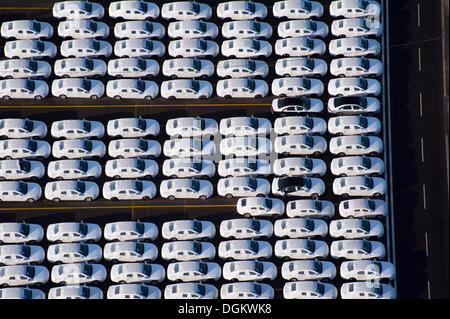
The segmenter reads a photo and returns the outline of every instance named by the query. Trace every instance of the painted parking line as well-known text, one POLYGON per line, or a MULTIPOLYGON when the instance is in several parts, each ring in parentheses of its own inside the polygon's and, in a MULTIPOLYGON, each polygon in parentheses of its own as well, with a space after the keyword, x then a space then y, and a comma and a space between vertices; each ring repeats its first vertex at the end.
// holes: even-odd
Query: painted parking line
POLYGON ((230 106, 228 107, 251 106, 256 106, 254 107, 262 106, 266 107, 272 105, 269 103, 249 103, 227 104, 218 103, 216 104, 145 104, 129 105, 131 104, 123 105, 114 104, 112 105, 101 105, 97 104, 87 105, 0 105, 0 109, 3 108, 28 108, 131 108, 154 107, 223 107, 230 106))
POLYGON ((197 205, 192 205, 135 205, 113 206, 77 206, 55 207, 42 207, 44 206, 36 207, 24 207, 0 208, 0 211, 30 211, 53 210, 75 210, 91 209, 89 210, 106 209, 108 210, 113 209, 131 209, 154 208, 217 208, 236 207, 236 204, 229 204, 207 205, 197 205))

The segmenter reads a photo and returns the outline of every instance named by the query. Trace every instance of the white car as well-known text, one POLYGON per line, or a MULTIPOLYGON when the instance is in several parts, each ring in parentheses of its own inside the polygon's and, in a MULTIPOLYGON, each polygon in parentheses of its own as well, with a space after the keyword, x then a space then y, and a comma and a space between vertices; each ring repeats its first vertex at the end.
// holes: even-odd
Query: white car
POLYGON ((49 279, 49 273, 48 269, 44 266, 38 265, 11 265, 7 266, 0 266, 0 287, 23 286, 34 286, 36 287, 41 286, 47 283, 49 279))
POLYGON ((33 182, 15 181, 0 181, 0 203, 4 201, 9 202, 27 202, 32 203, 39 200, 42 195, 42 190, 39 184, 33 182))
POLYGON ((80 58, 84 57, 97 58, 108 58, 112 53, 112 47, 110 43, 104 40, 88 39, 76 39, 72 40, 63 40, 60 47, 61 55, 70 58, 80 58))
POLYGON ((21 58, 19 59, 32 58, 36 59, 45 58, 54 58, 57 52, 57 48, 55 44, 48 41, 43 41, 34 39, 32 40, 19 40, 7 41, 4 45, 4 51, 5 57, 14 59, 21 58))
POLYGON ((249 282, 239 282, 235 283, 222 284, 220 293, 221 299, 274 299, 274 290, 270 285, 265 283, 249 282))
POLYGON ((286 177, 291 176, 305 176, 320 177, 326 174, 326 165, 324 161, 320 159, 304 157, 286 157, 288 158, 276 159, 273 163, 273 171, 276 176, 286 177))
POLYGON ((13 287, 9 288, 6 288, 0 289, 0 299, 4 300, 7 299, 46 299, 45 295, 46 295, 42 290, 33 288, 21 287, 13 287))
POLYGON ((275 44, 275 53, 280 56, 287 57, 300 57, 318 55, 323 55, 326 50, 326 46, 324 41, 322 40, 309 37, 291 37, 293 38, 278 39, 275 44))
POLYGON ((153 199, 156 195, 157 190, 155 185, 152 181, 127 179, 120 179, 120 180, 104 182, 102 190, 103 198, 110 200, 148 200, 153 199))
POLYGON ((269 135, 272 127, 271 122, 268 118, 249 116, 243 117, 232 117, 221 119, 219 125, 219 130, 222 135, 229 137, 238 136, 261 135, 269 135))
POLYGON ((102 19, 104 15, 104 9, 102 5, 98 3, 94 2, 86 1, 64 1, 60 2, 55 2, 52 9, 53 17, 58 19, 62 19, 77 20, 94 18, 98 19, 102 19))
POLYGON ((270 280, 274 280, 277 275, 277 269, 274 263, 270 262, 260 261, 254 260, 248 261, 245 260, 241 261, 236 261, 228 262, 224 263, 223 268, 223 277, 225 280, 232 281, 236 280, 241 281, 249 281, 270 280))
POLYGON ((45 141, 29 139, 9 139, 5 140, 0 140, 0 158, 9 159, 35 159, 41 160, 50 156, 51 152, 51 147, 49 143, 45 141))
POLYGON ((230 155, 240 157, 249 157, 254 156, 265 155, 269 156, 271 152, 272 148, 272 143, 269 139, 260 137, 250 136, 241 136, 239 137, 231 137, 222 139, 220 143, 220 151, 223 156, 228 156, 230 155))
POLYGON ((170 56, 178 58, 206 58, 210 59, 218 55, 220 49, 217 43, 211 40, 207 40, 198 38, 193 38, 189 39, 174 40, 169 42, 168 48, 168 52, 170 56))
POLYGON ((40 242, 44 236, 44 230, 42 226, 38 224, 34 224, 23 222, 5 222, 0 224, 0 244, 14 244, 27 243, 32 244, 40 242))
POLYGON ((49 92, 49 88, 48 84, 44 81, 40 80, 26 79, 7 79, 5 80, 0 80, 0 97, 6 100, 12 99, 42 99, 46 97, 49 92))
POLYGON ((146 283, 157 284, 163 281, 165 277, 165 271, 164 267, 158 264, 153 264, 141 262, 135 262, 129 263, 130 262, 113 265, 111 268, 111 272, 110 276, 112 281, 122 284, 137 283, 146 283))
POLYGON ((256 38, 268 39, 272 36, 273 30, 272 26, 266 22, 261 22, 253 20, 242 20, 240 21, 234 21, 226 22, 222 25, 221 30, 223 38, 228 39, 256 38))
POLYGON ((51 281, 56 284, 63 285, 73 285, 92 284, 96 285, 105 281, 107 274, 106 268, 102 264, 80 263, 72 263, 66 264, 56 265, 52 267, 51 272, 51 281))
POLYGON ((39 138, 44 138, 47 133, 47 125, 42 121, 35 120, 31 120, 27 118, 5 118, 0 120, 0 136, 9 139, 17 139, 38 137, 39 138))
POLYGON ((263 78, 267 77, 269 72, 269 68, 266 62, 264 61, 248 59, 230 59, 226 60, 222 60, 217 63, 217 75, 222 78, 249 78, 256 77, 263 78))
POLYGON ((369 39, 362 37, 355 37, 349 38, 334 39, 330 41, 329 46, 329 53, 334 56, 354 57, 370 55, 377 56, 381 51, 381 45, 377 40, 373 39, 369 39))
POLYGON ((286 205, 286 215, 289 217, 299 217, 318 218, 322 218, 328 220, 332 218, 335 213, 335 209, 333 204, 331 201, 321 200, 302 199, 298 200, 289 201, 286 205))
POLYGON ((197 116, 198 117, 183 117, 168 119, 165 126, 166 134, 172 137, 201 137, 210 138, 215 136, 218 132, 218 125, 217 121, 211 118, 205 118, 197 116))
POLYGON ((79 243, 62 243, 58 244, 53 244, 48 246, 47 251, 47 260, 51 263, 59 264, 64 263, 96 262, 95 263, 99 262, 102 258, 102 249, 99 245, 95 244, 79 243))
POLYGON ((109 27, 106 23, 102 22, 95 21, 91 19, 86 19, 82 20, 71 20, 63 21, 59 22, 57 29, 58 33, 58 36, 64 39, 72 38, 75 39, 84 39, 91 38, 102 39, 106 39, 109 35, 109 27))
POLYGON ((178 220, 170 221, 163 223, 161 231, 162 236, 164 239, 173 241, 176 240, 206 240, 214 238, 216 232, 214 224, 212 222, 208 221, 194 219, 192 220, 178 220))
POLYGON ((153 59, 145 59, 138 57, 132 58, 121 58, 109 60, 107 67, 108 73, 111 76, 115 78, 120 78, 124 77, 131 78, 152 78, 156 77, 160 73, 160 69, 159 65, 157 61, 153 59))
POLYGON ((383 71, 383 66, 380 60, 371 58, 359 57, 345 57, 343 58, 333 59, 330 64, 330 73, 335 76, 344 77, 356 77, 360 76, 377 77, 381 75, 383 71))
POLYGON ((222 178, 218 181, 217 187, 217 191, 219 196, 223 196, 229 199, 235 197, 260 196, 267 196, 270 192, 270 184, 268 180, 263 178, 258 178, 243 176, 240 177, 222 178))
POLYGON ((320 21, 316 21, 309 19, 300 19, 296 20, 290 20, 281 22, 278 24, 277 33, 280 38, 297 37, 316 37, 325 38, 328 34, 329 31, 328 26, 325 22, 320 21))
POLYGON ((256 98, 258 99, 266 96, 269 92, 269 88, 267 83, 265 80, 246 78, 236 78, 232 79, 226 79, 218 81, 216 86, 217 96, 223 97, 227 99, 234 98, 256 98))
POLYGON ((80 222, 64 222, 49 224, 46 231, 46 239, 51 242, 59 243, 66 242, 83 242, 85 241, 91 243, 99 241, 101 237, 102 231, 100 226, 96 224, 92 223, 87 223, 82 221, 80 222))
POLYGON ((293 282, 285 282, 283 289, 283 298, 288 299, 337 299, 338 292, 336 287, 332 284, 328 283, 323 283, 319 281, 297 281, 293 282))
POLYGON ((3 77, 7 79, 17 78, 27 78, 31 79, 35 78, 39 79, 43 79, 47 78, 51 75, 52 67, 49 62, 30 59, 9 59, 0 61, 0 77, 3 77))
POLYGON ((117 100, 122 99, 140 99, 151 100, 157 97, 159 92, 159 88, 156 82, 147 80, 135 79, 117 79, 108 81, 106 87, 106 95, 117 100))
POLYGON ((333 184, 333 193, 336 195, 340 195, 345 197, 352 196, 370 196, 379 197, 385 194, 387 186, 385 180, 379 177, 359 176, 351 176, 347 177, 339 177, 334 179, 333 184))
POLYGON ((220 241, 218 248, 218 253, 219 257, 228 261, 235 260, 263 260, 271 258, 272 254, 272 248, 271 244, 267 241, 256 240, 252 239, 239 239, 235 240, 220 241))
POLYGON ((333 135, 372 135, 370 134, 377 135, 381 130, 381 123, 379 119, 375 117, 368 116, 362 115, 348 115, 344 116, 330 117, 328 121, 328 132, 333 135))
POLYGON ((172 79, 183 78, 195 78, 206 79, 210 77, 214 74, 214 65, 211 61, 203 59, 191 58, 177 58, 163 61, 162 74, 172 79))
POLYGON ((325 138, 321 136, 310 135, 302 134, 296 134, 298 135, 279 136, 275 138, 274 147, 275 152, 279 154, 288 155, 314 155, 316 156, 324 153, 327 149, 327 142, 325 138))
POLYGON ((354 135, 356 136, 351 136, 331 137, 329 144, 330 153, 335 154, 339 156, 350 155, 368 155, 373 156, 383 152, 383 141, 379 137, 373 136, 362 136, 354 135))
POLYGON ((119 40, 115 42, 114 47, 114 54, 118 57, 127 58, 138 57, 145 58, 158 57, 162 57, 165 53, 165 48, 164 44, 160 41, 156 40, 152 40, 145 38, 140 38, 138 39, 133 39, 119 40))
POLYGON ((295 97, 276 98, 272 100, 271 111, 273 113, 280 113, 284 114, 295 113, 321 113, 324 107, 323 103, 320 99, 316 98, 312 98, 305 96, 295 97))
POLYGON ((305 57, 292 57, 290 58, 286 58, 278 59, 275 65, 275 71, 277 75, 286 77, 291 76, 296 77, 309 76, 316 77, 320 77, 324 76, 327 72, 328 68, 327 63, 322 59, 313 58, 305 57))
POLYGON ((108 10, 109 16, 114 19, 136 20, 153 19, 158 18, 160 14, 160 10, 158 5, 152 2, 143 1, 137 0, 138 1, 131 0, 133 1, 115 1, 110 3, 108 10))
POLYGON ((365 281, 363 282, 342 283, 340 290, 340 294, 342 299, 396 299, 397 297, 395 288, 388 284, 381 283, 376 285, 374 284, 369 284, 365 281))
POLYGON ((140 138, 125 138, 123 139, 113 140, 109 143, 108 148, 108 153, 110 157, 117 158, 137 158, 135 157, 153 159, 159 157, 161 150, 161 146, 158 141, 140 138))
POLYGON ((165 28, 161 23, 142 20, 137 20, 135 21, 131 21, 119 22, 115 24, 114 29, 114 34, 117 39, 133 39, 144 38, 151 39, 153 38, 158 39, 162 39, 165 34, 165 28))
POLYGON ((196 138, 182 138, 178 139, 165 140, 163 147, 163 152, 165 156, 175 158, 182 158, 203 157, 214 156, 216 148, 214 142, 209 140, 196 138))
POLYGON ((31 264, 40 264, 44 261, 45 257, 45 253, 44 249, 40 246, 35 245, 17 244, 11 244, 7 245, 0 245, 0 265, 8 265, 31 264))
POLYGON ((328 83, 328 93, 333 96, 367 96, 365 95, 378 96, 381 92, 381 85, 379 80, 360 77, 343 77, 345 78, 331 79, 328 83))
POLYGON ((351 218, 347 219, 334 220, 330 222, 330 233, 331 237, 336 238, 353 239, 368 238, 372 237, 381 238, 384 234, 384 226, 380 221, 363 219, 355 219, 351 218))
POLYGON ((333 263, 328 261, 310 260, 295 260, 283 262, 281 269, 282 277, 286 280, 294 281, 309 280, 333 280, 336 276, 337 271, 336 267, 333 263))
POLYGON ((284 214, 285 208, 284 202, 281 200, 276 198, 262 197, 247 197, 245 198, 239 198, 236 207, 237 213, 246 217, 250 217, 269 216, 275 217, 280 216, 284 214))
POLYGON ((57 79, 53 80, 51 87, 51 91, 52 95, 61 99, 70 98, 84 98, 97 99, 103 96, 105 91, 105 87, 102 81, 98 80, 89 79, 83 78, 65 78, 63 79, 57 79))
POLYGON ((222 20, 238 20, 265 19, 267 15, 268 11, 266 5, 258 2, 254 2, 250 0, 251 1, 231 1, 219 3, 217 6, 217 17, 222 20))
POLYGON ((108 121, 107 126, 107 134, 112 137, 135 138, 144 137, 149 135, 153 136, 157 136, 160 131, 160 127, 159 122, 153 119, 140 118, 121 118, 108 121))
POLYGON ((210 181, 205 180, 201 180, 193 178, 177 178, 175 179, 163 180, 160 184, 160 193, 161 197, 166 198, 170 200, 179 199, 199 199, 204 200, 212 196, 213 191, 213 187, 210 181))
POLYGON ((90 77, 99 78, 103 77, 106 73, 107 69, 107 64, 103 60, 99 59, 93 59, 85 57, 83 58, 73 58, 59 59, 55 61, 54 66, 54 71, 55 75, 65 78, 70 77, 90 77))
POLYGON ((136 158, 126 158, 122 159, 107 160, 105 167, 105 175, 111 178, 118 179, 123 178, 123 179, 146 178, 146 179, 155 177, 158 173, 159 169, 158 164, 153 160, 144 159, 136 158))
POLYGON ((273 16, 276 18, 299 19, 303 19, 318 18, 322 16, 324 12, 323 6, 320 2, 316 1, 300 0, 286 0, 274 2, 272 9, 273 11, 273 16))
POLYGON ((220 161, 218 165, 218 174, 222 177, 236 177, 240 176, 259 177, 266 177, 271 174, 271 169, 269 161, 260 159, 250 158, 243 158, 225 159, 220 161))
POLYGON ((272 45, 267 41, 263 40, 259 40, 251 38, 243 38, 245 39, 223 40, 221 46, 221 52, 223 56, 233 58, 264 58, 269 57, 272 53, 272 45))
POLYGON ((170 99, 205 99, 210 98, 213 92, 213 88, 210 82, 202 80, 188 79, 176 79, 178 80, 163 81, 160 89, 160 93, 163 98, 170 99))
POLYGON ((372 259, 376 258, 382 259, 385 255, 385 247, 383 243, 379 241, 374 241, 362 239, 345 239, 343 240, 338 240, 331 243, 330 249, 331 257, 335 259, 342 258, 353 260, 372 259))
POLYGON ((94 182, 89 181, 73 180, 64 180, 62 181, 58 181, 50 182, 46 183, 44 193, 46 199, 51 200, 56 202, 63 201, 92 201, 96 199, 99 195, 99 189, 98 185, 94 182))
MULTIPOLYGON (((161 299, 162 294, 160 289, 155 286, 143 284, 144 283, 136 283, 134 284, 129 284, 109 285, 107 292, 107 299, 161 299)), ((134 2, 132 1, 123 1, 126 2, 134 2)))
POLYGON ((202 260, 202 261, 215 259, 216 252, 216 248, 212 243, 208 242, 201 242, 194 240, 187 240, 183 241, 175 241, 168 243, 163 243, 161 250, 161 256, 163 260, 167 260, 171 262, 178 261, 191 261, 202 260))
POLYGON ((93 286, 79 285, 69 285, 67 286, 54 287, 49 289, 47 299, 92 299, 96 300, 99 299, 103 299, 103 293, 101 289, 97 287, 93 286))
POLYGON ((340 270, 340 275, 343 279, 350 280, 354 279, 360 281, 382 280, 383 279, 394 280, 396 273, 395 267, 392 263, 384 261, 364 260, 356 260, 354 261, 345 261, 341 263, 340 270))
POLYGON ((169 23, 167 30, 168 36, 172 39, 190 39, 197 38, 214 39, 218 36, 219 32, 218 26, 215 23, 202 21, 203 20, 185 20, 183 21, 178 21, 169 23))
POLYGON ((382 35, 383 31, 383 27, 380 21, 376 19, 366 18, 350 18, 344 19, 334 20, 331 25, 331 32, 334 36, 343 37, 352 37, 373 36, 378 37, 382 35))
POLYGON ((97 121, 93 121, 84 119, 75 119, 73 120, 64 120, 56 121, 52 122, 51 129, 51 133, 52 137, 56 139, 60 138, 71 139, 100 138, 99 139, 103 137, 105 131, 104 126, 101 122, 97 121))
POLYGON ((52 146, 52 153, 53 157, 57 158, 66 159, 74 159, 95 158, 100 159, 105 155, 106 149, 105 145, 102 141, 98 140, 80 139, 71 139, 65 140, 55 141, 52 146))
POLYGON ((253 239, 264 238, 268 239, 272 237, 273 233, 273 226, 271 222, 267 220, 244 218, 246 219, 237 219, 223 220, 220 225, 219 230, 220 230, 220 234, 223 238, 234 239, 253 239))
POLYGON ((24 159, 18 159, 14 160, 0 160, 0 180, 22 180, 29 179, 34 180, 39 179, 43 177, 45 173, 45 168, 42 162, 38 161, 32 161, 24 159))
POLYGON ((326 222, 322 220, 318 219, 302 218, 289 218, 285 219, 280 219, 275 221, 274 226, 274 232, 275 236, 282 238, 310 238, 319 237, 324 238, 328 233, 328 227, 326 222))
POLYGON ((158 236, 158 230, 157 226, 153 223, 149 222, 143 222, 138 220, 136 221, 124 221, 112 222, 105 224, 104 229, 104 235, 105 240, 110 241, 145 241, 155 240, 158 236))
POLYGON ((215 172, 215 166, 212 160, 207 160, 192 158, 174 158, 172 159, 168 159, 163 162, 162 171, 163 175, 172 178, 210 178, 214 176, 215 172))
POLYGON ((200 19, 209 20, 212 14, 212 10, 210 6, 204 3, 200 3, 196 1, 178 1, 176 2, 164 3, 161 8, 161 15, 164 20, 198 20, 200 19))
POLYGON ((217 299, 219 294, 217 289, 214 285, 193 282, 191 283, 182 283, 167 285, 164 290, 164 299, 189 299, 187 300, 196 299, 217 299))
POLYGON ((357 199, 351 199, 340 202, 338 208, 340 216, 344 218, 354 217, 355 218, 370 218, 374 217, 380 219, 387 215, 388 209, 387 204, 384 200, 376 199, 363 198, 357 199))
POLYGON ((384 161, 380 158, 375 157, 359 156, 348 156, 346 157, 334 158, 331 162, 330 166, 332 174, 338 176, 343 177, 347 176, 370 175, 381 175, 384 173, 385 169, 384 161))
POLYGON ((139 242, 131 241, 122 241, 118 242, 106 243, 103 248, 103 258, 107 261, 111 261, 112 263, 123 262, 145 262, 154 261, 158 256, 158 250, 157 246, 152 243, 139 242))
POLYGON ((318 117, 300 116, 289 116, 275 119, 274 124, 274 132, 279 135, 312 134, 323 135, 327 129, 327 125, 324 119, 318 117))
POLYGON ((287 239, 277 240, 274 246, 275 256, 276 256, 285 260, 294 259, 314 259, 327 258, 329 253, 329 249, 327 243, 321 240, 315 240, 299 238, 293 239, 287 239))
POLYGON ((191 261, 184 262, 177 262, 168 264, 167 269, 167 279, 172 281, 179 282, 190 282, 194 281, 199 282, 210 280, 216 281, 220 279, 222 273, 221 268, 217 263, 213 262, 191 261))
POLYGON ((271 88, 272 94, 281 97, 295 97, 307 95, 310 96, 310 95, 321 96, 324 90, 324 86, 322 81, 318 79, 302 77, 286 77, 282 78, 277 78, 272 81, 271 88))
POLYGON ((19 20, 7 21, 2 23, 0 29, 0 36, 7 40, 10 39, 21 39, 25 40, 30 39, 50 39, 53 35, 53 27, 49 23, 36 20, 33 19, 29 20, 19 20))
POLYGON ((369 115, 379 113, 381 108, 380 102, 377 98, 373 97, 355 96, 348 96, 346 97, 335 97, 329 98, 327 105, 327 109, 330 114, 344 115, 365 114, 369 115))
POLYGON ((381 5, 377 1, 365 0, 341 0, 337 1, 332 1, 329 7, 330 15, 333 17, 355 18, 362 17, 378 17, 381 13, 381 5))

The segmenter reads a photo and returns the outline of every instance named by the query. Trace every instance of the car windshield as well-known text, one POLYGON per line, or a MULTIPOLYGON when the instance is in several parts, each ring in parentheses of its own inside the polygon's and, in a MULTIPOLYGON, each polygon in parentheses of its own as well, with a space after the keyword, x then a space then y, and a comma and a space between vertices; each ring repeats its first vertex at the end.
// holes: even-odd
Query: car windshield
POLYGON ((365 231, 365 232, 369 232, 370 230, 370 223, 369 221, 365 219, 361 219, 360 221, 360 225, 361 229, 365 231))
POLYGON ((37 21, 33 21, 32 26, 32 30, 34 30, 36 32, 40 32, 41 28, 41 24, 38 22, 37 21))
POLYGON ((87 256, 89 252, 89 248, 88 245, 81 243, 79 246, 78 251, 81 255, 86 256, 87 256))
POLYGON ((360 116, 359 119, 359 123, 362 128, 367 128, 368 124, 368 121, 366 117, 362 116, 360 116))
POLYGON ((307 1, 305 1, 301 2, 301 5, 300 5, 302 9, 308 12, 310 12, 312 10, 312 6, 311 2, 307 1))
POLYGON ((30 266, 26 266, 25 273, 26 276, 30 278, 34 278, 36 269, 34 268, 36 267, 30 266))
POLYGON ((88 29, 92 32, 96 32, 98 27, 97 23, 93 22, 94 21, 90 21, 88 25, 88 29))
POLYGON ((258 129, 259 125, 259 123, 258 119, 253 117, 249 117, 249 126, 254 129, 258 129))
POLYGON ((83 2, 82 7, 83 10, 90 13, 92 12, 92 4, 90 2, 86 1, 87 2, 83 2))
POLYGON ((151 33, 152 32, 153 32, 154 27, 152 23, 148 22, 149 23, 145 23, 144 28, 144 30, 151 33))
POLYGON ((315 201, 314 204, 315 209, 319 211, 323 210, 322 209, 323 204, 322 203, 321 201, 315 201))
POLYGON ((136 83, 136 89, 140 91, 140 92, 144 92, 145 90, 145 82, 141 80, 137 80, 136 83))
POLYGON ((254 13, 256 9, 256 5, 254 3, 250 2, 246 2, 246 7, 247 11, 252 12, 250 13, 254 13))
POLYGON ((206 289, 205 285, 199 284, 197 284, 196 290, 197 294, 201 295, 201 296, 205 295, 206 289))
POLYGON ((262 274, 264 269, 263 263, 258 261, 255 261, 254 264, 254 271, 260 274, 262 274))
POLYGON ((204 52, 207 50, 207 42, 203 40, 200 40, 198 43, 200 49, 204 52))
POLYGON ((259 245, 258 241, 252 240, 250 240, 249 245, 249 249, 254 252, 257 253, 259 250, 259 245))
POLYGON ((306 39, 305 44, 306 44, 305 46, 310 49, 312 50, 314 47, 314 41, 311 39, 306 39))
POLYGON ((38 51, 43 52, 45 47, 44 43, 41 41, 36 41, 35 43, 35 47, 38 51))
POLYGON ((362 160, 362 166, 366 168, 366 169, 370 169, 371 167, 371 162, 370 158, 366 157, 363 157, 362 160))
POLYGON ((364 240, 362 244, 362 248, 366 253, 370 253, 372 250, 372 245, 370 241, 364 240))
POLYGON ((87 299, 91 296, 90 295, 91 292, 89 287, 86 287, 82 286, 81 289, 80 295, 85 298, 87 299))
POLYGON ((85 223, 79 223, 78 232, 83 235, 86 235, 88 231, 88 225, 85 223))
POLYGON ((375 201, 371 200, 367 200, 367 205, 373 212, 375 209, 375 201))
POLYGON ((322 263, 318 261, 314 261, 313 266, 314 271, 319 274, 322 273, 323 269, 323 265, 322 263))
POLYGON ((145 70, 146 68, 146 61, 143 59, 138 59, 137 62, 137 67, 141 70, 145 70))
POLYGON ((304 167, 309 170, 312 170, 313 166, 313 162, 312 159, 308 158, 304 158, 304 167))
POLYGON ((88 151, 88 152, 92 151, 92 147, 93 147, 92 141, 88 140, 86 140, 83 142, 83 146, 84 150, 88 151))
POLYGON ((370 64, 369 60, 365 58, 361 58, 360 61, 360 65, 363 69, 368 70, 369 70, 370 64))
POLYGON ((92 47, 93 47, 95 51, 99 51, 100 47, 100 42, 98 41, 93 41, 92 43, 92 47))
POLYGON ((317 31, 317 23, 314 21, 308 21, 308 28, 312 31, 314 32, 317 31))
POLYGON ((367 188, 372 189, 374 185, 373 184, 373 179, 369 177, 365 177, 364 180, 364 184, 367 188))
POLYGON ((149 276, 152 274, 152 268, 150 264, 145 263, 144 265, 143 263, 143 266, 142 271, 144 275, 149 276))
POLYGON ((144 171, 145 169, 145 161, 141 159, 137 159, 136 162, 136 166, 140 171, 144 171))
POLYGON ((256 40, 253 40, 251 43, 251 48, 255 50, 255 51, 259 51, 260 50, 260 46, 261 46, 260 42, 256 40))
POLYGON ((202 223, 199 221, 194 221, 193 224, 193 230, 198 233, 201 233, 202 231, 202 223))
POLYGON ((29 172, 31 168, 31 164, 30 162, 25 160, 21 160, 20 162, 19 160, 19 164, 20 170, 27 172, 29 172))
POLYGON ((83 182, 77 182, 76 185, 76 190, 81 193, 84 193, 85 192, 86 184, 83 182))
POLYGON ((198 92, 200 87, 200 85, 199 81, 195 80, 191 80, 190 83, 190 87, 193 91, 198 92))
POLYGON ((38 63, 35 61, 31 60, 28 62, 28 66, 27 66, 29 70, 33 71, 31 72, 36 72, 38 67, 38 63))
POLYGON ((137 222, 133 224, 133 230, 138 233, 142 235, 143 234, 145 230, 145 226, 144 224, 140 222, 137 222))
POLYGON ((198 192, 200 188, 200 182, 198 180, 194 179, 191 182, 191 188, 198 192))
POLYGON ((314 143, 314 138, 311 136, 307 135, 306 137, 305 135, 304 144, 310 148, 313 147, 314 143))
POLYGON ((139 149, 141 149, 143 151, 147 151, 148 147, 148 142, 145 140, 141 139, 139 142, 139 149))
POLYGON ((252 229, 257 232, 260 230, 261 226, 260 221, 258 220, 253 219, 251 222, 251 229, 252 229))
POLYGON ((309 70, 313 70, 315 65, 315 64, 313 59, 306 59, 304 60, 305 66, 305 67, 309 69, 309 70))
POLYGON ((23 194, 26 194, 28 190, 28 184, 23 182, 19 182, 18 184, 17 191, 23 194))
POLYGON ((252 189, 256 191, 257 187, 257 179, 253 178, 249 178, 248 181, 248 186, 252 189))
POLYGON ((30 230, 30 228, 29 224, 23 223, 20 226, 19 233, 20 233, 25 236, 29 234, 30 230))
POLYGON ((260 295, 261 293, 261 289, 262 291, 261 285, 259 284, 254 283, 252 287, 252 292, 257 295, 260 295))
POLYGON ((251 29, 254 31, 259 33, 261 29, 261 24, 257 22, 252 21, 251 24, 251 29))
POLYGON ((145 41, 145 47, 147 50, 152 51, 153 49, 153 42, 151 41, 145 41))
POLYGON ((200 5, 198 3, 192 2, 191 5, 191 11, 197 14, 200 12, 200 5))
POLYGON ((147 297, 149 293, 149 289, 148 287, 144 285, 140 285, 139 290, 139 295, 146 297, 147 297))
POLYGON ((81 87, 87 91, 90 91, 92 84, 90 80, 83 80, 82 83, 81 87))
POLYGON ((359 46, 365 50, 367 50, 369 46, 369 43, 367 39, 359 39, 359 46))
POLYGON ((305 219, 305 228, 310 231, 313 231, 314 229, 314 221, 310 219, 305 219))
POLYGON ((198 30, 204 33, 206 32, 207 27, 206 23, 199 21, 197 25, 198 26, 198 30))
POLYGON ((140 242, 137 242, 135 243, 135 247, 134 251, 139 254, 142 255, 144 253, 145 249, 145 248, 144 244, 140 242))
POLYGON ((302 78, 301 85, 304 89, 309 90, 311 87, 311 81, 308 79, 304 78, 303 80, 302 78))
POLYGON ((25 85, 26 89, 30 91, 34 91, 35 89, 36 84, 35 81, 29 80, 27 80, 25 85))
POLYGON ((202 169, 202 161, 194 161, 192 166, 196 171, 200 172, 202 169))
POLYGON ((31 254, 31 250, 30 246, 24 245, 22 245, 21 248, 21 255, 25 257, 29 257, 31 254))
POLYGON ((90 121, 82 121, 82 127, 85 132, 90 132, 91 130, 92 125, 90 121))
POLYGON ((360 141, 360 143, 363 147, 368 148, 370 144, 369 139, 369 137, 365 136, 361 136, 360 141))
POLYGON ((134 184, 135 190, 137 190, 138 192, 142 192, 143 188, 143 182, 141 181, 135 181, 135 186, 134 184))
POLYGON ((325 291, 325 285, 323 283, 319 283, 319 281, 316 285, 316 292, 320 294, 321 295, 323 295, 325 291))
POLYGON ((93 273, 93 268, 92 264, 89 264, 87 263, 83 265, 83 273, 89 276, 91 276, 93 273))
POLYGON ((193 251, 197 253, 198 254, 200 254, 202 251, 202 247, 201 243, 195 241, 194 243, 193 241, 193 251))
POLYGON ((201 61, 197 59, 193 59, 192 62, 192 66, 195 70, 200 71, 201 69, 201 61))
POLYGON ((204 262, 200 262, 198 265, 198 271, 201 273, 206 275, 208 271, 208 267, 206 263, 204 262))
POLYGON ((246 86, 249 90, 253 91, 255 90, 256 84, 255 80, 249 79, 246 82, 246 86))
POLYGON ((247 67, 251 72, 252 70, 252 72, 256 70, 256 62, 252 60, 247 60, 247 67))
POLYGON ((90 59, 85 59, 84 62, 84 67, 89 70, 92 71, 94 67, 94 61, 90 59))
POLYGON ((309 240, 307 240, 306 243, 306 247, 308 251, 313 252, 315 251, 315 241, 309 240))

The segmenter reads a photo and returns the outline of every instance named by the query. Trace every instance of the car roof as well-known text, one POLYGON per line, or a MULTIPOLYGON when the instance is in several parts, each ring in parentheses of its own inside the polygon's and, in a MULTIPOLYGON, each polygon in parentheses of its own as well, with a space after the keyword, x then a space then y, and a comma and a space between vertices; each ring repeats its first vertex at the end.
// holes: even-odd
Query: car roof
POLYGON ((33 60, 29 59, 9 59, 7 60, 0 61, 0 65, 6 66, 7 63, 8 65, 8 67, 11 68, 17 67, 20 68, 24 67, 22 68, 28 67, 31 61, 33 61, 37 63, 41 63, 46 61, 33 60))
MULTIPOLYGON (((124 180, 126 179, 120 180, 116 180, 108 182, 110 186, 112 185, 116 186, 115 191, 118 191, 124 189, 135 189, 135 184, 136 180, 124 180)), ((143 183, 144 183, 148 181, 140 181, 143 183)))
POLYGON ((67 190, 71 190, 76 188, 77 182, 79 182, 86 183, 86 182, 74 180, 63 180, 59 181, 53 181, 46 184, 49 185, 56 185, 58 191, 67 190))
POLYGON ((58 233, 63 232, 71 232, 69 231, 78 232, 79 230, 79 226, 80 224, 84 224, 89 225, 88 223, 80 222, 60 222, 62 223, 57 223, 48 225, 48 227, 54 227, 57 225, 59 229, 58 228, 58 233))
MULTIPOLYGON (((180 179, 176 179, 164 180, 165 183, 167 183, 171 182, 172 186, 171 188, 191 188, 192 181, 193 179, 186 178, 182 178, 180 179)), ((198 181, 201 182, 201 180, 198 181)))
POLYGON ((66 67, 66 68, 73 67, 79 67, 83 66, 84 68, 86 60, 94 60, 89 58, 84 57, 82 58, 68 58, 59 60, 60 62, 65 61, 66 67))
POLYGON ((17 190, 18 187, 20 183, 24 183, 29 185, 29 183, 28 182, 20 181, 2 181, 0 185, 1 185, 1 190, 4 191, 13 191, 17 190))

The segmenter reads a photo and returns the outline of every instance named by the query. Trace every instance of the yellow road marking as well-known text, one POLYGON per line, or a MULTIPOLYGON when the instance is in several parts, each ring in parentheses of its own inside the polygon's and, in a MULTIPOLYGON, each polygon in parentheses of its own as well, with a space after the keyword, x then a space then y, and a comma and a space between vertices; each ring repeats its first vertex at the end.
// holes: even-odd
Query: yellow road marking
POLYGON ((116 108, 125 107, 123 108, 132 107, 213 107, 218 106, 216 107, 231 106, 270 106, 270 103, 254 103, 232 104, 219 103, 217 104, 143 104, 131 105, 127 104, 121 105, 98 105, 94 104, 90 105, 0 105, 0 108, 61 108, 116 108))
POLYGON ((98 209, 127 209, 150 208, 205 208, 236 207, 236 204, 225 204, 221 205, 141 205, 119 206, 85 206, 75 207, 77 206, 71 207, 32 207, 4 208, 0 208, 0 211, 30 211, 35 210, 33 211, 40 210, 63 210, 98 209))

